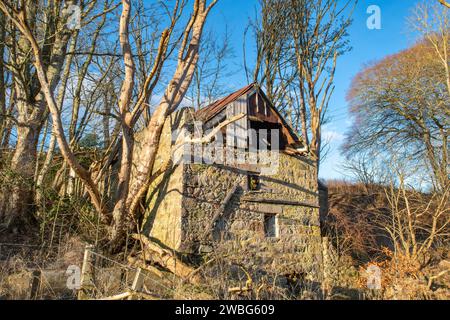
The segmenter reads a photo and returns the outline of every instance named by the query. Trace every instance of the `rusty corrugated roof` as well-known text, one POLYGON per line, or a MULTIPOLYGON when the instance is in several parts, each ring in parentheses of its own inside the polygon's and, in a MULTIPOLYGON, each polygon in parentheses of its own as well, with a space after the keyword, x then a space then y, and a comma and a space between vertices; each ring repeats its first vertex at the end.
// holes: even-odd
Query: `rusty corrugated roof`
POLYGON ((255 85, 255 83, 250 84, 245 87, 238 90, 223 98, 218 100, 211 104, 197 111, 195 115, 197 119, 203 121, 207 121, 219 113, 230 103, 236 100, 241 96, 249 92, 255 85))
MULTIPOLYGON (((195 114, 196 119, 201 121, 206 122, 222 111, 227 105, 236 100, 243 95, 249 92, 257 86, 257 83, 252 83, 238 90, 223 98, 218 100, 211 104, 197 111, 195 114)), ((275 107, 270 104, 271 107, 277 115, 283 126, 288 130, 288 134, 292 137, 293 141, 297 142, 301 142, 301 139, 299 137, 289 125, 284 118, 275 107)), ((260 89, 260 94, 268 101, 269 101, 267 97, 264 92, 260 89)))

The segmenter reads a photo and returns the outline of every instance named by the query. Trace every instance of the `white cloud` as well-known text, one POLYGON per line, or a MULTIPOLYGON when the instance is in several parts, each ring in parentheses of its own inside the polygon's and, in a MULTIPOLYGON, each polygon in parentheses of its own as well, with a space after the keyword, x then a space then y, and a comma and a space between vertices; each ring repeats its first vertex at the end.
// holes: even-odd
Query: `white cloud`
POLYGON ((337 131, 330 129, 324 128, 322 133, 322 137, 324 141, 335 142, 342 142, 344 139, 345 138, 343 134, 337 131))

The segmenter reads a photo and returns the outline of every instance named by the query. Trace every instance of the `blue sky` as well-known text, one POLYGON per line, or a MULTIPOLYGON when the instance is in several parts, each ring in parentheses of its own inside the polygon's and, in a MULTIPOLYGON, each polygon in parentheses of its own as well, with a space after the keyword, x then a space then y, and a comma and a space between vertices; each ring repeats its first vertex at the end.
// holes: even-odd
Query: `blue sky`
MULTIPOLYGON (((353 49, 339 59, 335 79, 335 91, 330 103, 329 110, 332 120, 323 130, 326 137, 330 139, 330 151, 320 170, 320 177, 326 179, 343 178, 347 176, 340 166, 344 160, 341 156, 339 148, 345 133, 351 124, 351 120, 347 112, 346 94, 352 79, 364 65, 382 58, 387 55, 395 53, 413 44, 416 40, 414 33, 408 27, 407 19, 419 0, 360 0, 354 14, 354 21, 349 30, 349 40, 353 49), (371 5, 378 5, 381 10, 381 30, 371 30, 367 28, 366 22, 370 15, 366 9, 371 5)), ((228 83, 231 91, 247 84, 243 67, 243 43, 244 31, 249 19, 254 17, 258 7, 258 0, 220 0, 211 15, 208 27, 223 33, 225 24, 227 25, 235 55, 233 62, 236 71, 228 83)), ((251 45, 251 39, 247 38, 247 62, 255 55, 251 45)))

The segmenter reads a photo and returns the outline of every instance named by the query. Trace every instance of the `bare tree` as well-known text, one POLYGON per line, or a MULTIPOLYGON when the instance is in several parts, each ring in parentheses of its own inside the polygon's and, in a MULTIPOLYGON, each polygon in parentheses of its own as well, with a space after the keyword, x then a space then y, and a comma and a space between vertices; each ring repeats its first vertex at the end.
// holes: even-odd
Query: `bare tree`
POLYGON ((282 110, 284 101, 287 93, 287 88, 297 74, 296 71, 289 68, 289 63, 293 56, 290 44, 290 35, 288 18, 291 9, 287 1, 271 0, 260 0, 261 12, 260 17, 253 22, 249 26, 253 32, 256 42, 256 50, 257 54, 256 58, 255 67, 251 76, 252 81, 257 82, 264 86, 268 97, 272 103, 282 110))
POLYGON ((5 77, 6 73, 4 63, 5 52, 6 24, 6 20, 3 14, 0 12, 0 58, 1 56, 0 63, 0 128, 3 128, 6 121, 6 85, 7 85, 5 77))
MULTIPOLYGON (((39 207, 43 199, 43 187, 44 179, 50 168, 53 157, 55 152, 56 140, 56 136, 52 132, 51 136, 46 154, 46 156, 41 168, 37 165, 39 172, 36 178, 36 193, 35 197, 36 203, 39 207)), ((65 98, 68 79, 69 79, 70 73, 71 62, 73 58, 73 54, 69 54, 67 58, 61 78, 61 83, 58 90, 57 97, 57 103, 59 110, 61 110, 65 98)), ((75 49, 78 36, 78 33, 76 33, 71 40, 69 47, 71 52, 75 49)))
POLYGON ((362 150, 369 150, 372 156, 392 158, 401 154, 405 165, 415 166, 419 164, 426 167, 431 174, 431 181, 436 189, 445 190, 449 183, 448 170, 448 144, 449 116, 448 112, 449 96, 446 83, 446 69, 437 57, 432 45, 426 38, 413 47, 395 55, 385 58, 380 62, 363 70, 354 80, 349 96, 351 107, 351 112, 357 117, 352 129, 348 135, 345 147, 349 156, 360 154, 362 150))
POLYGON ((351 22, 350 18, 344 14, 354 1, 345 1, 342 6, 336 1, 302 1, 292 1, 291 5, 293 9, 290 19, 294 25, 292 25, 296 67, 299 74, 298 88, 300 99, 299 109, 302 127, 306 127, 306 109, 308 109, 310 118, 309 125, 311 137, 310 143, 307 134, 303 137, 306 144, 318 163, 320 159, 321 141, 321 126, 324 121, 330 98, 334 89, 333 82, 338 56, 348 50, 347 43, 344 39, 346 35, 346 31, 351 22))
POLYGON ((430 249, 440 239, 448 239, 450 222, 449 215, 449 194, 450 190, 448 187, 441 193, 437 193, 427 194, 407 187, 403 173, 400 171, 394 171, 396 179, 385 191, 389 206, 389 217, 384 214, 380 214, 376 220, 378 226, 388 234, 394 246, 394 252, 417 264, 422 267, 429 258, 430 249))
POLYGON ((198 109, 212 103, 219 98, 226 94, 227 90, 226 84, 224 80, 233 72, 230 69, 229 60, 233 55, 227 28, 222 37, 218 37, 217 32, 211 30, 205 35, 200 48, 200 56, 198 64, 194 74, 193 82, 189 90, 188 95, 194 106, 198 109))
MULTIPOLYGON (((11 169, 24 178, 14 180, 17 182, 13 187, 6 214, 6 226, 17 225, 18 220, 27 217, 27 212, 33 201, 33 191, 30 187, 32 184, 36 160, 36 150, 40 132, 47 115, 45 90, 52 94, 58 85, 66 55, 67 46, 73 31, 66 27, 66 22, 70 13, 62 2, 49 2, 38 6, 32 1, 23 1, 17 2, 1 1, 0 8, 4 15, 10 19, 12 27, 10 31, 11 38, 8 44, 12 56, 10 70, 14 74, 15 106, 18 114, 17 121, 17 142, 11 162, 11 169), (39 65, 42 70, 31 67, 31 61, 35 58, 32 53, 39 51, 40 59, 35 59, 34 64, 39 65), (47 79, 48 87, 43 87, 40 79, 42 75, 47 79), (30 41, 31 36, 35 41, 30 41)), ((82 13, 82 19, 95 5, 96 1, 92 1, 82 13)))
MULTIPOLYGON (((210 11, 217 2, 217 0, 213 0, 208 6, 204 0, 194 2, 194 10, 184 30, 178 54, 175 72, 158 106, 153 113, 149 123, 143 130, 143 141, 140 141, 142 154, 135 158, 133 165, 135 169, 131 175, 129 191, 126 200, 126 207, 130 215, 133 215, 140 200, 147 190, 152 177, 153 166, 158 148, 161 134, 164 123, 168 116, 177 109, 187 92, 193 78, 199 57, 199 48, 205 22, 210 11)), ((119 234, 124 225, 121 223, 117 223, 118 227, 115 235, 119 234)))
POLYGON ((342 166, 344 172, 349 173, 352 179, 360 183, 365 187, 367 193, 374 186, 379 186, 388 185, 390 181, 390 172, 387 166, 386 160, 385 162, 383 158, 378 158, 369 152, 365 152, 364 150, 360 150, 362 151, 356 156, 349 158, 342 166))
MULTIPOLYGON (((0 0, 0 8, 8 17, 20 33, 24 43, 28 45, 32 53, 30 61, 34 64, 37 79, 43 99, 42 108, 42 116, 48 106, 51 117, 54 135, 64 160, 85 186, 94 207, 106 223, 112 221, 110 238, 114 248, 118 248, 127 230, 132 227, 133 215, 139 201, 148 187, 163 125, 166 119, 179 105, 185 96, 193 77, 199 56, 199 48, 204 25, 208 14, 217 1, 212 1, 208 6, 205 0, 195 0, 190 18, 180 38, 177 62, 174 75, 166 89, 164 95, 145 128, 146 133, 142 142, 142 154, 133 156, 134 148, 134 125, 147 107, 152 92, 158 82, 161 70, 169 54, 169 43, 177 23, 186 5, 186 1, 176 1, 171 12, 167 10, 169 17, 169 27, 162 32, 153 64, 141 87, 134 102, 134 92, 136 84, 136 67, 130 37, 130 19, 132 12, 131 1, 122 0, 122 13, 119 25, 119 38, 124 64, 124 76, 118 100, 118 114, 121 135, 118 141, 120 142, 118 184, 111 213, 105 206, 98 184, 103 172, 99 172, 94 175, 89 169, 82 166, 75 155, 73 148, 74 127, 78 121, 72 119, 72 124, 68 140, 64 130, 60 109, 53 93, 55 85, 49 75, 45 62, 46 51, 41 47, 32 29, 33 25, 29 19, 29 8, 22 3, 17 7, 0 0)), ((93 44, 86 60, 81 69, 82 76, 81 83, 87 72, 87 67, 91 61, 96 38, 94 33, 93 44)), ((81 85, 79 81, 74 98, 79 99, 81 85)), ((61 55, 64 56, 65 48, 61 55)), ((74 104, 80 103, 75 100, 74 104)))
POLYGON ((319 1, 293 0, 289 1, 269 0, 261 1, 262 9, 262 15, 260 27, 256 27, 257 51, 257 62, 254 74, 255 80, 262 82, 265 87, 272 102, 276 104, 279 109, 285 113, 295 129, 301 132, 305 147, 319 164, 321 157, 322 141, 321 128, 326 120, 326 114, 331 96, 334 89, 333 81, 338 57, 349 49, 346 39, 347 29, 351 22, 350 18, 356 1, 351 0, 342 2, 334 0, 319 1))
POLYGON ((438 0, 440 3, 448 8, 450 8, 450 3, 449 3, 444 0, 438 0))

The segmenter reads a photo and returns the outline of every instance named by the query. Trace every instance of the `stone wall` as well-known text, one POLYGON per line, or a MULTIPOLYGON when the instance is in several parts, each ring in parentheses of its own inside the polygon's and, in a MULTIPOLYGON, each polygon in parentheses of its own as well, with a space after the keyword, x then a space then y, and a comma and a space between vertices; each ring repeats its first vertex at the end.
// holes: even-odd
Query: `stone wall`
MULTIPOLYGON (((175 249, 179 248, 182 240, 181 233, 182 208, 181 206, 184 189, 183 178, 183 165, 175 165, 167 171, 153 182, 149 188, 146 199, 146 209, 143 226, 143 233, 155 239, 165 246, 175 249)), ((163 128, 160 144, 154 166, 153 173, 157 172, 170 158, 173 145, 178 143, 179 139, 172 142, 172 132, 176 129, 183 127, 190 118, 190 109, 183 109, 178 112, 175 112, 166 122, 163 128)), ((140 153, 138 142, 135 147, 135 152, 140 153)), ((136 140, 140 142, 139 135, 136 140)))
MULTIPOLYGON (((225 256, 228 263, 242 266, 254 274, 264 274, 269 273, 273 275, 300 274, 313 281, 320 280, 322 258, 319 215, 319 195, 316 165, 308 159, 280 153, 278 172, 271 175, 259 172, 260 188, 256 191, 248 190, 248 168, 225 165, 185 164, 176 165, 153 183, 147 196, 147 207, 144 225, 144 232, 164 245, 184 254, 225 256), (276 215, 277 236, 267 236, 265 228, 265 219, 271 215, 276 215), (223 209, 224 201, 228 195, 229 200, 223 209), (231 190, 235 191, 231 196, 231 190)), ((170 157, 171 134, 173 130, 191 122, 189 110, 184 109, 171 117, 164 127, 154 172, 170 157)))
POLYGON ((280 165, 277 174, 269 176, 260 175, 261 188, 257 191, 247 191, 247 172, 236 168, 217 165, 185 165, 184 170, 185 191, 182 205, 184 210, 182 220, 182 252, 214 252, 223 256, 229 256, 229 261, 243 266, 254 272, 269 270, 275 274, 301 273, 317 281, 320 274, 321 256, 321 244, 318 205, 318 189, 315 166, 306 159, 299 158, 280 153, 280 165), (278 235, 274 237, 265 236, 264 219, 269 214, 275 214, 278 226, 278 235), (228 193, 235 185, 239 186, 212 230, 208 232, 212 221, 216 214, 221 212, 221 206, 228 193), (296 202, 310 204, 312 206, 282 204, 283 200, 290 204, 296 202), (277 204, 270 204, 273 199, 277 204))

